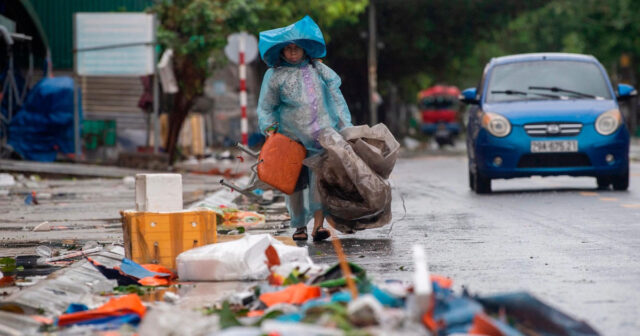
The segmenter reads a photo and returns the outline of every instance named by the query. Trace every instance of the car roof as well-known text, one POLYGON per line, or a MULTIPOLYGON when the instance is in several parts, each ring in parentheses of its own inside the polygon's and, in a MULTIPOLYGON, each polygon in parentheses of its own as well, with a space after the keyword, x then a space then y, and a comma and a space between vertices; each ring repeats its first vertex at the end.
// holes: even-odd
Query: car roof
POLYGON ((493 65, 517 62, 529 61, 544 60, 554 60, 577 61, 598 62, 594 56, 590 55, 567 53, 528 53, 526 54, 520 54, 504 56, 491 59, 490 64, 493 65))

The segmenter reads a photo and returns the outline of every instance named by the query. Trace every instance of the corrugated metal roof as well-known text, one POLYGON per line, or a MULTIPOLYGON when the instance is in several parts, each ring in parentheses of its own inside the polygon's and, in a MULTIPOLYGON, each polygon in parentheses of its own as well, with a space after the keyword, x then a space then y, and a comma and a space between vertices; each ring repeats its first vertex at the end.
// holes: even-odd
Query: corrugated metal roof
MULTIPOLYGON (((0 301, 0 310, 23 313, 31 315, 36 314, 43 315, 47 317, 56 317, 63 313, 71 303, 81 303, 90 304, 92 299, 91 294, 98 294, 105 291, 105 288, 113 289, 117 283, 113 280, 109 280, 87 260, 82 260, 69 267, 59 270, 35 285, 15 293, 0 301)), ((125 256, 122 247, 112 246, 91 257, 106 267, 112 267, 119 264, 125 256)))
POLYGON ((73 68, 73 14, 77 12, 138 12, 143 11, 149 6, 153 4, 153 0, 45 0, 23 0, 24 3, 30 3, 35 10, 39 17, 48 40, 51 49, 54 68, 59 69, 68 69, 73 68))

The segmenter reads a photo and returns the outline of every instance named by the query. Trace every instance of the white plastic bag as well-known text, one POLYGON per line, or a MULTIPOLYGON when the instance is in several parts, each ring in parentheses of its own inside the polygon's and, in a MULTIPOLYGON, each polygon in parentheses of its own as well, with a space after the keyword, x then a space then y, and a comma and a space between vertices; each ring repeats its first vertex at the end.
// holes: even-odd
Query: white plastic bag
POLYGON ((274 247, 282 264, 294 262, 313 264, 310 258, 306 247, 289 246, 277 240, 268 234, 252 235, 247 234, 243 238, 228 242, 208 245, 186 251, 177 256, 176 260, 179 279, 183 281, 222 281, 245 280, 261 280, 266 279, 269 273, 265 251, 270 245, 274 247))

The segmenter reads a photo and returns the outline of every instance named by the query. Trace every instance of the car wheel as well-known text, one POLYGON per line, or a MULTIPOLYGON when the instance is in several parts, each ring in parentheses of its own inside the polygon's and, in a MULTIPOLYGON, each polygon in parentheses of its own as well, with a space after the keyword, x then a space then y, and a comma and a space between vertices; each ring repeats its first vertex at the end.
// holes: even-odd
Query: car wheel
POLYGON ((600 190, 604 190, 608 189, 608 188, 611 183, 611 181, 609 177, 596 177, 597 185, 598 189, 600 190))
POLYGON ((623 191, 628 189, 629 183, 629 174, 628 170, 622 174, 612 177, 612 181, 613 189, 619 191, 623 191))
POLYGON ((477 194, 486 194, 491 193, 491 179, 483 175, 479 172, 477 172, 473 175, 475 175, 475 181, 474 186, 475 184, 475 189, 474 189, 477 194))

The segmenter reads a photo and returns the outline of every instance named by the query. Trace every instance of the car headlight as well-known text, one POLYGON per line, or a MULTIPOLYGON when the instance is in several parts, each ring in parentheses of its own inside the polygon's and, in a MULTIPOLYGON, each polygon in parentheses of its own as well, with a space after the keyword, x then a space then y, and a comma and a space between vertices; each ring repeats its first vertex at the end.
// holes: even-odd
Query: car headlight
POLYGON ((612 109, 602 114, 596 119, 595 126, 596 131, 602 135, 609 135, 615 132, 619 127, 622 123, 622 115, 618 109, 612 109))
POLYGON ((511 131, 511 125, 507 118, 501 115, 493 113, 484 112, 481 120, 482 127, 486 129, 493 135, 497 137, 504 137, 508 135, 511 131))

